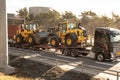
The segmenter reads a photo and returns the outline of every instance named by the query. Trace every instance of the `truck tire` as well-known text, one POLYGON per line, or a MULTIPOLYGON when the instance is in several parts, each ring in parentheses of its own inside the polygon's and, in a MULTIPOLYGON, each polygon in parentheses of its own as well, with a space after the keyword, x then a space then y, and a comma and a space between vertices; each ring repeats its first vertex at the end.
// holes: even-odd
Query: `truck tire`
POLYGON ((105 57, 103 53, 97 53, 96 55, 96 59, 101 62, 105 61, 105 57))
POLYGON ((23 42, 23 38, 22 35, 17 35, 15 40, 17 48, 18 47, 20 47, 23 42))
POLYGON ((50 41, 50 45, 53 47, 58 47, 59 45, 59 39, 55 36, 53 37, 51 37, 50 41))
POLYGON ((28 42, 30 46, 36 45, 35 44, 35 40, 33 35, 31 33, 28 37, 28 42))
POLYGON ((76 40, 72 37, 74 36, 68 35, 70 36, 66 36, 65 41, 66 46, 70 46, 68 47, 72 46, 75 46, 76 44, 76 40))

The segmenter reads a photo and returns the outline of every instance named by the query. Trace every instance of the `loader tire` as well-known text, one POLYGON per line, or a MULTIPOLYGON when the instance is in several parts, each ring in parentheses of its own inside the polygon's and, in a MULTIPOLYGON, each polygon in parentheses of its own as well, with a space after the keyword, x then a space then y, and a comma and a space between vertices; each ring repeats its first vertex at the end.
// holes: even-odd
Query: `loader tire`
POLYGON ((30 46, 36 45, 35 44, 35 40, 33 35, 31 33, 28 37, 28 42, 30 46))
POLYGON ((15 41, 17 46, 21 46, 22 42, 23 44, 23 39, 22 35, 17 35, 15 41))
POLYGON ((68 47, 72 46, 75 46, 76 44, 76 40, 72 37, 74 36, 68 35, 70 36, 66 36, 65 41, 66 46, 70 46, 68 47))
POLYGON ((55 36, 53 37, 51 37, 50 41, 50 45, 53 47, 58 47, 59 45, 59 39, 55 36))

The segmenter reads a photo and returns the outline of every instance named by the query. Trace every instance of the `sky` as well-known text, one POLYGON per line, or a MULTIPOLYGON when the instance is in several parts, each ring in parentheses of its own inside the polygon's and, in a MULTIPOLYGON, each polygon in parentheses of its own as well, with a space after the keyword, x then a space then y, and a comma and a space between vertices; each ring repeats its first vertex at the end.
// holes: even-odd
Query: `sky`
POLYGON ((17 13, 15 12, 22 8, 27 7, 27 8, 32 7, 38 7, 36 6, 45 7, 50 7, 56 10, 61 13, 63 13, 65 11, 70 11, 76 15, 77 16, 81 14, 81 12, 86 11, 90 11, 90 10, 94 12, 98 15, 103 15, 110 16, 112 13, 113 11, 114 13, 119 15, 120 13, 120 0, 6 0, 7 12, 8 13, 17 13))

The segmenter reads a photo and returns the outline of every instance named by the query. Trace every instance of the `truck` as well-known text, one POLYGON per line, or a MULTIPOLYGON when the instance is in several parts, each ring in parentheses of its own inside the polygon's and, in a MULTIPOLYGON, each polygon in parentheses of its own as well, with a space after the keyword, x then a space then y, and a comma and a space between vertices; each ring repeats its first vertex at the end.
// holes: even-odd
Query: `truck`
POLYGON ((107 27, 108 28, 104 27, 98 27, 97 29, 96 27, 94 39, 94 44, 93 49, 92 49, 95 54, 95 59, 99 61, 105 61, 107 59, 115 59, 115 58, 120 56, 120 30, 118 29, 111 28, 107 27))
MULTIPOLYGON (((54 35, 49 34, 45 32, 38 32, 27 35, 29 36, 27 41, 29 42, 27 43, 26 44, 26 45, 36 49, 37 47, 37 49, 41 48, 44 49, 48 49, 52 48, 55 49, 60 50, 62 54, 66 56, 66 55, 70 55, 75 57, 76 56, 83 55, 81 56, 86 56, 92 52, 93 52, 94 56, 95 59, 101 62, 105 61, 106 60, 113 60, 120 56, 120 30, 118 29, 107 27, 98 27, 95 29, 94 36, 94 44, 95 45, 91 46, 91 50, 86 49, 88 46, 85 45, 85 41, 83 44, 82 42, 76 45, 70 45, 72 44, 68 45, 65 41, 64 39, 63 42, 65 43, 63 44, 59 43, 59 46, 57 42, 57 46, 56 47, 55 41, 54 41, 50 43, 51 39, 53 39, 54 35), (41 41, 45 41, 45 42, 43 45, 41 41), (43 36, 43 38, 41 37, 43 34, 47 34, 43 36), (38 35, 39 37, 39 38, 37 37, 38 35), (41 42, 41 44, 38 43, 41 42), (55 44, 55 46, 52 45, 55 44), (36 42, 37 40, 37 44, 36 42)), ((86 40, 86 36, 81 36, 83 37, 81 38, 86 40)), ((75 33, 74 35, 71 36, 74 37, 75 33)), ((77 33, 79 31, 78 29, 77 33)), ((15 43, 14 43, 15 45, 17 44, 15 43)), ((55 37, 54 39, 56 40, 55 37)), ((62 32, 64 32, 63 30, 62 32)), ((57 35, 56 37, 58 37, 57 35)), ((63 40, 63 36, 62 38, 63 40)), ((72 39, 71 37, 70 39, 72 39)), ((23 46, 25 46, 24 44, 23 46)), ((69 40, 68 41, 69 43, 69 40)))

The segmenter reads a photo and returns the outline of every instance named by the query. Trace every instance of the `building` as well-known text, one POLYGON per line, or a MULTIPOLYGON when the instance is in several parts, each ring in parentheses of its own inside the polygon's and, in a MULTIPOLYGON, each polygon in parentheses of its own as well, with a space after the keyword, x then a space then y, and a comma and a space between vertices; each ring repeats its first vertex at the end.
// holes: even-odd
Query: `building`
POLYGON ((53 10, 51 8, 47 7, 29 7, 29 12, 30 16, 32 13, 34 16, 40 13, 46 13, 50 10, 53 10))
POLYGON ((15 14, 8 13, 7 15, 8 25, 8 38, 11 39, 13 38, 14 34, 16 34, 16 32, 18 29, 18 27, 19 25, 24 23, 24 19, 19 17, 20 16, 16 16, 15 14))
POLYGON ((14 25, 23 24, 24 20, 23 18, 19 18, 21 17, 14 15, 16 14, 9 13, 7 14, 8 26, 10 25, 14 25))

